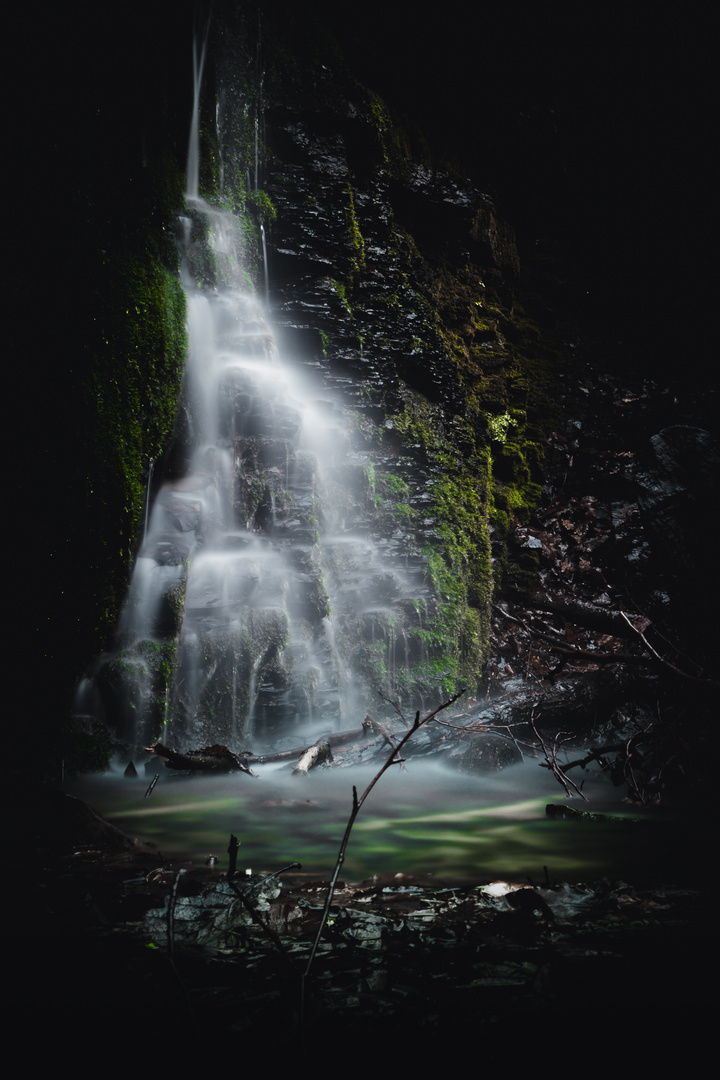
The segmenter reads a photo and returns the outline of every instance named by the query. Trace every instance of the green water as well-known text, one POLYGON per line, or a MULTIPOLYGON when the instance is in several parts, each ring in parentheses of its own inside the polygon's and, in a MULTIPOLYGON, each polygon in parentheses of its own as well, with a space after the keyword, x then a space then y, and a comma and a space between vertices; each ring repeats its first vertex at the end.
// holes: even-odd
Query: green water
MULTIPOLYGON (((548 820, 544 810, 548 802, 563 803, 563 793, 546 771, 529 762, 488 778, 458 776, 439 765, 410 761, 405 769, 385 775, 369 796, 354 826, 341 876, 357 881, 379 874, 429 875, 448 883, 505 879, 543 881, 546 866, 551 879, 577 881, 605 876, 634 880, 648 875, 664 849, 662 825, 651 820, 638 825, 548 820)), ((238 866, 256 871, 273 871, 292 861, 302 863, 303 873, 326 878, 331 874, 352 805, 352 786, 361 793, 375 774, 373 769, 319 769, 300 779, 274 767, 260 768, 258 779, 239 774, 225 777, 188 779, 164 773, 150 798, 144 798, 150 778, 125 780, 119 772, 85 780, 68 788, 124 831, 158 850, 158 861, 188 859, 201 863, 213 854, 226 867, 229 836, 233 833, 241 842, 238 866)), ((616 792, 595 781, 588 782, 589 804, 571 800, 574 807, 631 816, 616 792)))

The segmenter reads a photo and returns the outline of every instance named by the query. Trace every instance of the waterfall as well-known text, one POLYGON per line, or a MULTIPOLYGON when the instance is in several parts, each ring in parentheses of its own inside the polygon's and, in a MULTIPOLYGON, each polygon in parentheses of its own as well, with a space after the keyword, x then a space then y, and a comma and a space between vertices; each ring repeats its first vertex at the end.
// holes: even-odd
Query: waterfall
POLYGON ((266 233, 265 230, 264 225, 261 221, 260 228, 262 243, 263 267, 264 273, 265 295, 265 301, 268 306, 270 301, 269 282, 269 273, 267 251, 266 233))
POLYGON ((193 39, 193 107, 189 139, 187 166, 186 191, 189 199, 197 199, 199 194, 199 173, 200 159, 199 136, 199 109, 200 97, 207 44, 207 27, 201 44, 195 35, 193 39))
POLYGON ((146 537, 148 529, 152 483, 154 467, 154 460, 150 459, 146 492, 145 511, 145 517, 144 534, 146 537))
MULTIPOLYGON (((267 745, 301 727, 305 732, 358 725, 368 709, 382 709, 377 697, 428 691, 429 665, 424 643, 415 651, 421 662, 409 671, 410 642, 431 590, 422 564, 409 569, 400 541, 373 542, 371 520, 382 500, 376 489, 373 452, 352 442, 355 424, 351 398, 342 398, 342 378, 331 388, 312 364, 281 355, 268 316, 269 281, 265 227, 259 228, 266 302, 265 310, 248 284, 246 221, 199 198, 199 104, 206 45, 193 44, 194 93, 188 161, 186 211, 177 219, 182 281, 187 300, 189 345, 182 404, 186 468, 182 477, 165 478, 146 516, 144 534, 112 653, 104 657, 94 680, 84 680, 84 693, 128 745, 138 748, 161 738, 181 749, 221 742, 237 751, 252 738, 254 746, 267 745)), ((253 146, 257 178, 259 149, 253 146)))

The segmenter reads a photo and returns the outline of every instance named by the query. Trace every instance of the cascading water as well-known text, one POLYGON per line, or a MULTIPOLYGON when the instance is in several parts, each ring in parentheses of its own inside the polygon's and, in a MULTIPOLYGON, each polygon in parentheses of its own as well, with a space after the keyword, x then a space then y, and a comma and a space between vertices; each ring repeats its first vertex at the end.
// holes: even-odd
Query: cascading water
MULTIPOLYGON (((205 49, 194 46, 195 94, 188 161, 187 210, 179 220, 178 241, 182 257, 181 280, 187 296, 189 349, 183 402, 187 465, 183 477, 164 482, 149 515, 112 655, 105 657, 95 678, 83 682, 80 711, 101 712, 125 742, 138 748, 161 738, 180 748, 223 742, 236 750, 250 737, 261 746, 300 726, 309 730, 358 725, 368 709, 378 707, 378 691, 391 697, 412 686, 413 647, 415 668, 424 666, 427 649, 421 632, 411 639, 402 624, 418 627, 431 596, 422 567, 409 568, 381 553, 369 537, 368 517, 375 507, 374 472, 368 453, 353 448, 348 408, 302 365, 281 361, 265 311, 247 286, 242 221, 199 198, 199 104, 205 49)), ((265 234, 261 224, 266 304, 269 296, 265 234)))

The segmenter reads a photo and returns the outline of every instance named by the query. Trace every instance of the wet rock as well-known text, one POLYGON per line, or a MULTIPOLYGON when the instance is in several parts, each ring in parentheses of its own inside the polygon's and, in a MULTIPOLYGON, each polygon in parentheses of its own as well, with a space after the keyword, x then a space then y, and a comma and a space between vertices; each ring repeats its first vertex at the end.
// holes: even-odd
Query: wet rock
POLYGON ((239 937, 253 924, 251 909, 262 914, 270 909, 270 902, 280 894, 280 886, 274 878, 260 878, 248 882, 243 881, 234 886, 224 881, 198 889, 195 883, 188 884, 194 895, 167 896, 164 910, 151 909, 145 917, 143 932, 160 941, 165 941, 168 931, 168 908, 172 903, 173 917, 173 931, 175 943, 182 946, 199 945, 217 948, 237 947, 239 937), (246 898, 245 904, 238 895, 238 891, 246 898))
POLYGON ((480 774, 497 772, 509 766, 517 764, 523 760, 523 756, 518 746, 510 737, 498 732, 489 731, 473 733, 464 740, 448 754, 444 756, 445 760, 462 772, 480 774))

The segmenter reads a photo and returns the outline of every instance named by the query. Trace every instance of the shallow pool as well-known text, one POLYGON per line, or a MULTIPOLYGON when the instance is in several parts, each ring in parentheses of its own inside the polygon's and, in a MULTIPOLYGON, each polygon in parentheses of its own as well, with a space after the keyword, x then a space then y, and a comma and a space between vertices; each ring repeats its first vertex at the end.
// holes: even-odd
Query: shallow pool
MULTIPOLYGON (((568 800, 547 770, 530 761, 487 777, 460 775, 435 762, 414 761, 388 771, 374 788, 360 812, 350 840, 342 876, 356 881, 380 874, 430 875, 449 883, 487 880, 501 876, 519 880, 543 881, 546 869, 551 880, 586 881, 602 876, 635 881, 657 877, 660 865, 674 847, 672 824, 655 812, 642 813, 621 803, 621 793, 599 777, 587 777, 584 790, 590 801, 568 800), (642 820, 638 822, 550 821, 544 809, 549 802, 642 820)), ((318 768, 305 777, 292 776, 288 766, 257 766, 258 778, 243 775, 183 777, 163 769, 151 797, 144 797, 157 766, 152 761, 148 775, 126 780, 119 765, 103 776, 84 778, 66 787, 122 830, 158 850, 158 861, 184 859, 202 862, 215 855, 221 868, 227 865, 227 848, 231 832, 241 840, 238 866, 271 872, 291 862, 301 862, 304 874, 330 876, 351 809, 353 784, 360 796, 375 774, 376 768, 318 768)))

